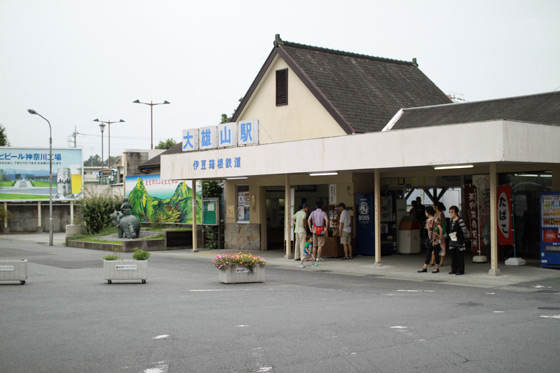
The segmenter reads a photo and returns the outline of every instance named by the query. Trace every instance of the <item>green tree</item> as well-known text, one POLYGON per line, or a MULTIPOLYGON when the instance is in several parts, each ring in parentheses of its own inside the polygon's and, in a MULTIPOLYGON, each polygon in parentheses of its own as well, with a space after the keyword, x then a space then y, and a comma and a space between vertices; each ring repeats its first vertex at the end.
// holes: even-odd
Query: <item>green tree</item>
POLYGON ((164 141, 160 141, 158 145, 154 148, 157 149, 168 149, 172 147, 178 143, 173 139, 171 138, 168 139, 164 141))
POLYGON ((203 180, 202 183, 202 194, 203 198, 214 198, 218 197, 219 198, 222 196, 223 188, 220 182, 216 180, 203 180))
POLYGON ((232 118, 230 115, 229 117, 224 113, 222 113, 221 116, 221 121, 220 123, 222 124, 230 122, 232 118))
MULTIPOLYGON (((221 119, 220 123, 222 124, 231 122, 232 118, 235 113, 235 109, 233 113, 229 116, 227 114, 223 113, 221 115, 221 119)), ((239 102, 240 102, 244 99, 243 98, 244 97, 239 98, 239 102)))
POLYGON ((0 146, 10 146, 7 136, 6 128, 2 125, 0 123, 0 146))
POLYGON ((92 155, 84 162, 84 166, 94 167, 95 166, 101 166, 101 158, 100 156, 96 154, 97 155, 92 155))

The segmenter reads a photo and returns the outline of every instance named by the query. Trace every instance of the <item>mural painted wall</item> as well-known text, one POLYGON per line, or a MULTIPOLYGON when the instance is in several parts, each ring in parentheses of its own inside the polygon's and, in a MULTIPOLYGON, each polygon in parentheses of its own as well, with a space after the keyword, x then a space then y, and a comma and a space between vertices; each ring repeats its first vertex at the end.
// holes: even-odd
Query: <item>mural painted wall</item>
MULTIPOLYGON (((22 148, 0 147, 0 201, 31 200, 40 200, 49 199, 50 193, 49 177, 50 173, 49 148, 22 148)), ((82 150, 74 148, 68 149, 58 149, 52 149, 52 187, 53 199, 60 200, 72 200, 83 197, 83 167, 82 150)))
MULTIPOLYGON (((169 180, 161 179, 159 175, 128 176, 125 181, 126 195, 132 207, 132 214, 138 217, 141 222, 177 223, 192 224, 192 181, 188 180, 169 180)), ((201 184, 197 182, 196 209, 197 223, 201 224, 202 188, 201 184)))

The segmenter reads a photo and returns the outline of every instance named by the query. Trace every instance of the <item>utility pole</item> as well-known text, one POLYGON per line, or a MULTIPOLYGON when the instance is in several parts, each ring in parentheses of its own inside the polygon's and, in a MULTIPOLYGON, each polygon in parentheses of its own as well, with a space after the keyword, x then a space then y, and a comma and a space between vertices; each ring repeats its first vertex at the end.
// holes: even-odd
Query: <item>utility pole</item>
POLYGON ((74 148, 78 147, 77 146, 76 140, 77 136, 80 133, 78 133, 75 125, 75 131, 70 135, 74 138, 73 142, 74 140, 74 148))

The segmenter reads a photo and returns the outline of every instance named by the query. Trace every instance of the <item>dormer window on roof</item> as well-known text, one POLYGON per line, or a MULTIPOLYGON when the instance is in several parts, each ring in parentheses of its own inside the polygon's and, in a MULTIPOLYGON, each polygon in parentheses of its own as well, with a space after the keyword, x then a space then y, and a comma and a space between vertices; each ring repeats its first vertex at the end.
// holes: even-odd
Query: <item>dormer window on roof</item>
POLYGON ((288 69, 276 70, 276 106, 288 105, 288 69))

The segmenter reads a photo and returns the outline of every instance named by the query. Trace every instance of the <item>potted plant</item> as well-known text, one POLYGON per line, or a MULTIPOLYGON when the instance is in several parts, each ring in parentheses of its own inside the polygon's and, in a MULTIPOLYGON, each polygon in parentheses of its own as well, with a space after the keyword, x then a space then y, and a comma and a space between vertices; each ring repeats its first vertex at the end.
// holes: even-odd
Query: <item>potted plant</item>
POLYGON ((28 259, 4 259, 0 261, 0 281, 19 281, 22 285, 26 283, 27 275, 28 259))
POLYGON ((144 285, 147 281, 148 259, 150 255, 147 251, 136 249, 133 254, 133 259, 122 259, 115 253, 104 257, 104 274, 108 284, 110 284, 115 280, 140 280, 144 285))
POLYGON ((219 271, 219 280, 223 283, 238 283, 261 282, 265 282, 265 272, 266 260, 263 258, 258 256, 254 256, 250 253, 229 253, 217 255, 213 262, 215 266, 219 271))

